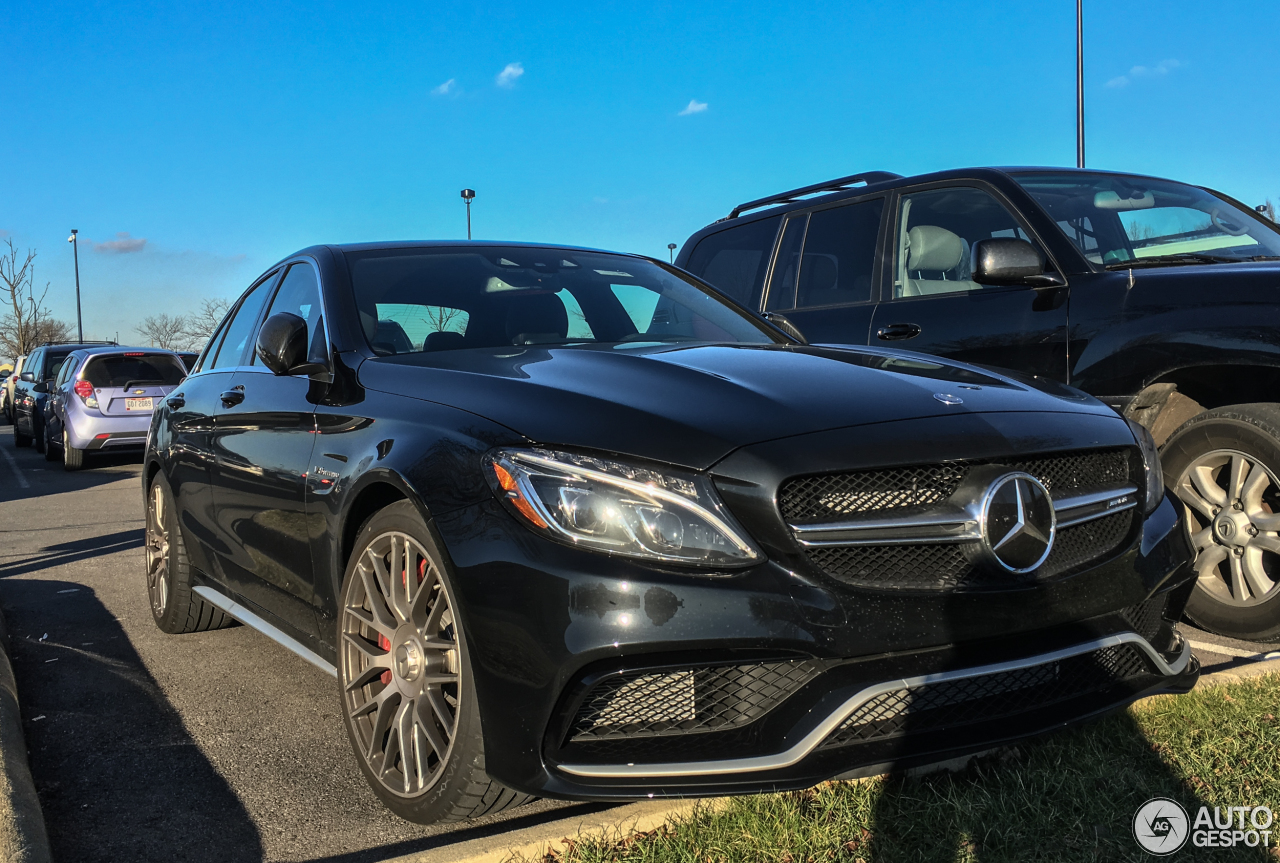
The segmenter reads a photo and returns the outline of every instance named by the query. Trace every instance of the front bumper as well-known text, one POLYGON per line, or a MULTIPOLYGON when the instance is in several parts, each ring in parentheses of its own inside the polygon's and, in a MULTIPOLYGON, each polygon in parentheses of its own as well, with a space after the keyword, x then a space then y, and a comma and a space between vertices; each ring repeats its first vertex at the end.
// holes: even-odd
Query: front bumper
POLYGON ((979 751, 1086 719, 1156 692, 1189 690, 1200 668, 1173 628, 1192 586, 1188 549, 1174 506, 1166 500, 1122 551, 1085 572, 1000 592, 900 593, 826 586, 770 561, 732 575, 697 575, 569 548, 530 533, 494 501, 439 516, 433 523, 449 555, 482 716, 488 769, 500 781, 524 792, 576 800, 744 793, 803 787, 834 777, 874 773, 979 751))

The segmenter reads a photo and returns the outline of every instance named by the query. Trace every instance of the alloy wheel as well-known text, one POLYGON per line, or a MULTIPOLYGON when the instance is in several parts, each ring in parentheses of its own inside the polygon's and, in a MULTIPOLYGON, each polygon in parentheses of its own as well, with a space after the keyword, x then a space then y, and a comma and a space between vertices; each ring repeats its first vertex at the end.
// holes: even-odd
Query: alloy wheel
POLYGON ((1190 464, 1179 478, 1174 491, 1187 508, 1187 528, 1197 555, 1194 565, 1201 589, 1220 602, 1236 606, 1253 606, 1269 600, 1280 592, 1280 483, 1273 471, 1255 457, 1236 450, 1220 449, 1204 454, 1190 464))
POLYGON ((169 590, 169 550, 170 538, 167 524, 168 504, 165 490, 161 482, 154 482, 151 488, 146 529, 146 546, 148 593, 155 617, 162 617, 166 609, 169 590))
POLYGON ((434 785, 447 765, 457 732, 461 690, 459 640, 453 609, 439 570, 421 544, 407 533, 392 531, 378 535, 361 551, 344 600, 340 654, 344 704, 364 760, 384 788, 400 797, 418 797, 434 785))

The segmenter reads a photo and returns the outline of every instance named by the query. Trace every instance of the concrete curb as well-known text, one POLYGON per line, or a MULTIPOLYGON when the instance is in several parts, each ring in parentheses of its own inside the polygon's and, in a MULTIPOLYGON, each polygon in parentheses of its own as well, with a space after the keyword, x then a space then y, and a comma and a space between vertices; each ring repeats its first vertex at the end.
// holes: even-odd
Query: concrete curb
POLYGON ((30 771, 22 727, 16 684, 9 656, 9 642, 7 625, 0 613, 0 677, 0 859, 17 863, 51 863, 52 859, 47 832, 35 787, 30 771))
POLYGON ((1280 673, 1280 659, 1251 662, 1231 668, 1201 676, 1197 683, 1196 689, 1207 688, 1235 683, 1245 679, 1272 674, 1280 673))

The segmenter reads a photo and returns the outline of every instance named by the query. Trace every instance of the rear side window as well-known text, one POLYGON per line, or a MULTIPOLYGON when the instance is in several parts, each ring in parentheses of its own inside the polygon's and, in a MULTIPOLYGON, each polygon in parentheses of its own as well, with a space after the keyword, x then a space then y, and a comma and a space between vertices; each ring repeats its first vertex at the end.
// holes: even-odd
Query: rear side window
POLYGON ((92 357, 86 365, 81 379, 89 381, 95 388, 123 388, 135 385, 177 385, 187 373, 176 357, 165 354, 150 354, 141 356, 115 355, 92 357))
POLYGON ((687 269, 705 281, 749 308, 758 309, 769 259, 781 220, 780 216, 734 227, 711 234, 700 241, 689 258, 687 269))

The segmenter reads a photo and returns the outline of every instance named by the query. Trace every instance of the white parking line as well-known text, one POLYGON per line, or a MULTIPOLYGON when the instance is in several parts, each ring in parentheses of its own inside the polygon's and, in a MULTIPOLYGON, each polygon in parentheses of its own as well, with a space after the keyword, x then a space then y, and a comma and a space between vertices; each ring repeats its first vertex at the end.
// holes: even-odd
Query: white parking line
POLYGON ((6 449, 0 449, 0 451, 12 469, 20 488, 26 489, 30 487, 18 464, 11 454, 6 449))
POLYGON ((1196 650, 1223 655, 1260 660, 1267 658, 1267 656, 1261 653, 1252 653, 1235 648, 1209 643, 1189 640, 1190 645, 1196 650))

